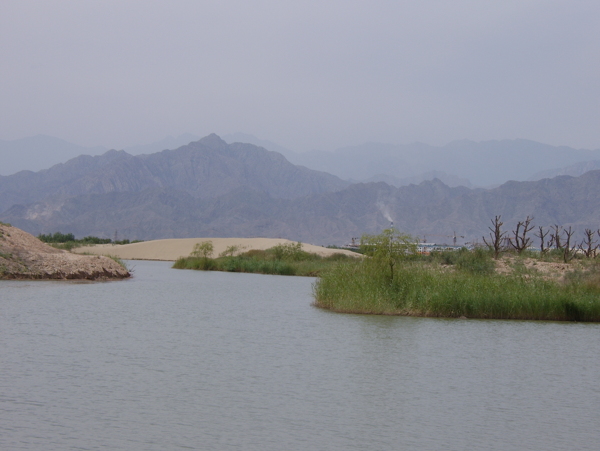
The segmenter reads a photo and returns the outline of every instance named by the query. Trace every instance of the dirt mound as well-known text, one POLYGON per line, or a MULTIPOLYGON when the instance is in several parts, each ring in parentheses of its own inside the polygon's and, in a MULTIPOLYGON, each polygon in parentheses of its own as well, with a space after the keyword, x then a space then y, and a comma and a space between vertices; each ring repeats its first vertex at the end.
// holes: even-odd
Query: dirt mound
POLYGON ((118 263, 108 257, 100 256, 88 256, 73 254, 63 250, 56 249, 42 242, 33 236, 19 229, 0 222, 0 279, 84 279, 91 280, 120 279, 130 277, 129 271, 118 263))

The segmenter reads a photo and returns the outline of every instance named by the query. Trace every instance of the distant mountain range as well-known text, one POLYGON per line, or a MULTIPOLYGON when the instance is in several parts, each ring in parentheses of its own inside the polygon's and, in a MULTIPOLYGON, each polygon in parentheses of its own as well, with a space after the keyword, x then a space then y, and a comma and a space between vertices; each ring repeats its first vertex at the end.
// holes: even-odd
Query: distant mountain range
POLYGON ((494 216, 501 214, 508 230, 528 215, 535 216, 535 224, 573 226, 578 230, 600 227, 600 171, 590 171, 579 177, 563 176, 535 181, 506 183, 494 189, 470 189, 463 186, 451 187, 437 179, 395 188, 384 182, 351 184, 333 175, 293 165, 280 154, 251 144, 238 143, 228 144, 215 135, 209 136, 174 150, 135 156, 123 151, 110 151, 98 156, 81 156, 38 173, 24 172, 0 178, 0 219, 34 234, 57 232, 112 237, 116 229, 120 238, 147 239, 182 237, 199 237, 256 236, 279 237, 319 244, 343 244, 364 233, 376 233, 393 223, 397 228, 430 241, 450 242, 456 233, 460 242, 481 240, 494 216))
MULTIPOLYGON (((252 144, 281 154, 292 163, 332 174, 352 183, 382 181, 397 187, 437 178, 450 186, 483 187, 493 187, 510 180, 533 180, 560 175, 580 175, 600 161, 600 150, 590 150, 551 146, 526 140, 512 140, 476 142, 468 141, 458 141, 439 147, 418 143, 403 145, 370 143, 339 149, 333 152, 315 151, 299 153, 271 141, 258 138, 250 134, 236 133, 222 137, 229 144, 236 142, 252 144)), ((69 160, 80 155, 101 155, 108 150, 101 147, 82 147, 54 137, 39 135, 34 137, 11 141, 0 141, 0 175, 10 175, 22 170, 38 171, 69 160)), ((176 137, 169 136, 159 141, 122 149, 132 155, 150 154, 168 149, 172 150, 201 139, 194 134, 183 134, 176 137)))
MULTIPOLYGON (((100 146, 94 147, 79 146, 61 139, 45 135, 36 135, 38 136, 24 138, 10 141, 0 140, 0 175, 11 175, 23 170, 34 171, 43 170, 60 163, 64 163, 71 159, 81 155, 88 155, 92 156, 104 154, 108 149, 100 146)), ((147 144, 134 146, 123 149, 132 155, 147 154, 169 149, 174 149, 201 138, 191 134, 183 134, 177 137, 169 136, 161 140, 147 144)))
POLYGON ((551 178, 562 175, 567 175, 575 177, 582 175, 587 172, 594 170, 600 170, 600 160, 594 160, 590 161, 586 161, 565 167, 549 169, 544 171, 541 171, 531 176, 529 180, 533 181, 538 180, 545 178, 551 178))
POLYGON ((330 173, 346 180, 364 181, 376 176, 392 177, 402 183, 404 179, 431 180, 431 173, 440 172, 449 180, 462 180, 461 184, 488 187, 496 186, 511 180, 521 181, 530 179, 536 173, 592 160, 600 159, 600 150, 575 149, 563 146, 557 147, 520 139, 510 140, 475 142, 466 140, 453 142, 441 147, 418 143, 399 145, 376 143, 366 143, 361 145, 339 149, 333 152, 315 151, 288 155, 288 159, 293 163, 330 173))
POLYGON ((23 170, 36 171, 46 169, 54 165, 68 160, 80 155, 98 155, 104 153, 107 149, 100 147, 86 147, 73 144, 61 139, 43 135, 36 136, 10 141, 0 140, 0 175, 10 175, 23 170))

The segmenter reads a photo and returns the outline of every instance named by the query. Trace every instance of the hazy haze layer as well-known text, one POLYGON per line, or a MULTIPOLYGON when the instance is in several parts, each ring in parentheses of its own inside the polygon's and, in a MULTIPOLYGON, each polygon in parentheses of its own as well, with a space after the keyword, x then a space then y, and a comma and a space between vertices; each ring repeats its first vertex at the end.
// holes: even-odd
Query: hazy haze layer
POLYGON ((418 141, 441 146, 454 140, 529 139, 549 144, 595 149, 600 147, 599 113, 600 31, 598 25, 600 3, 592 1, 571 2, 538 0, 493 2, 476 0, 404 2, 314 1, 291 3, 268 1, 244 2, 158 2, 78 1, 28 2, 6 0, 0 4, 0 57, 3 69, 0 73, 0 139, 11 140, 45 133, 84 146, 122 149, 188 133, 198 136, 247 132, 297 151, 328 150, 372 141, 405 144, 418 141))

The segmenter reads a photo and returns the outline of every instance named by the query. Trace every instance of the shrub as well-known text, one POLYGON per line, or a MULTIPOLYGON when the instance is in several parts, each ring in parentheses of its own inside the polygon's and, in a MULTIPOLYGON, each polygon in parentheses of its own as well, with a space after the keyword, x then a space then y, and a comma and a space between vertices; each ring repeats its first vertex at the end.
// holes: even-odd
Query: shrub
POLYGON ((206 260, 212 256, 214 248, 212 241, 203 241, 205 242, 196 243, 190 255, 192 257, 200 258, 201 257, 206 260))
POLYGON ((309 260, 314 258, 315 254, 311 254, 302 250, 302 245, 301 241, 296 243, 279 244, 267 250, 267 253, 273 253, 275 260, 292 261, 298 261, 309 260))
POLYGON ((219 257, 232 257, 236 254, 246 248, 244 247, 246 246, 238 245, 231 245, 226 248, 220 255, 219 253, 219 257))

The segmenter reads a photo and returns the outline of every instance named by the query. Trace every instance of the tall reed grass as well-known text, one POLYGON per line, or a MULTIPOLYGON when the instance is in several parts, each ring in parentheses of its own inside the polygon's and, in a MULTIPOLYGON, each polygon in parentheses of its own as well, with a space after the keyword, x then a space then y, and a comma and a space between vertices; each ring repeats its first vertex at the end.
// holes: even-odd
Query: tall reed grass
POLYGON ((323 274, 314 287, 315 306, 339 312, 442 317, 595 321, 600 321, 600 278, 596 267, 581 275, 578 280, 568 280, 563 283, 552 281, 530 274, 496 274, 487 270, 487 264, 482 260, 472 265, 448 268, 431 262, 407 261, 397 265, 395 276, 391 281, 387 269, 381 262, 370 260, 344 263, 323 274))

